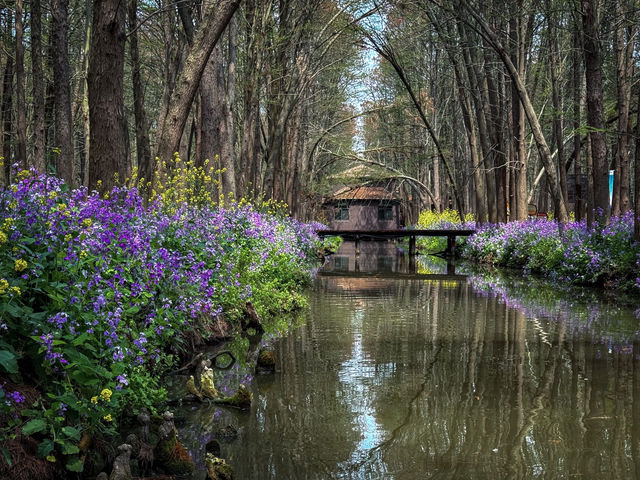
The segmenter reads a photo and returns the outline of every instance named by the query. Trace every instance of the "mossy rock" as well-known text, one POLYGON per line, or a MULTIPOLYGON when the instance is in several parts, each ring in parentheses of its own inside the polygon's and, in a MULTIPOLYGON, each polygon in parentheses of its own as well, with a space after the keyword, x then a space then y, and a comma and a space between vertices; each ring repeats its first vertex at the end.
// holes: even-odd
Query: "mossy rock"
POLYGON ((229 424, 224 426, 217 426, 212 432, 213 436, 223 441, 228 442, 232 441, 236 439, 238 435, 238 430, 234 426, 229 424))
POLYGON ((258 355, 256 367, 259 372, 274 372, 276 367, 276 358, 275 353, 271 350, 265 349, 261 349, 258 355))
POLYGON ((238 389, 235 394, 229 397, 219 397, 214 400, 215 403, 238 409, 245 410, 250 409, 252 399, 252 395, 250 391, 244 385, 240 385, 238 389))
POLYGON ((209 452, 206 456, 205 462, 208 476, 209 480, 232 480, 232 467, 226 463, 224 459, 219 458, 209 452))
POLYGON ((160 441, 156 447, 156 455, 155 453, 156 464, 159 464, 168 474, 185 474, 194 472, 194 465, 190 455, 176 436, 171 436, 160 441))

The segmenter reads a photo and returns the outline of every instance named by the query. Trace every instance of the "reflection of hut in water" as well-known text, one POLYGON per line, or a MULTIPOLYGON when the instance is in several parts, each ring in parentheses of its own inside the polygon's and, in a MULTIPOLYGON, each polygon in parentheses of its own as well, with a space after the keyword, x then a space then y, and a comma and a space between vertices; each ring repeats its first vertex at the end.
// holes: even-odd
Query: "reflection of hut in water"
POLYGON ((381 241, 359 242, 358 247, 359 254, 356 254, 356 247, 354 241, 344 241, 337 253, 330 258, 328 264, 324 267, 324 271, 357 272, 407 272, 409 260, 406 255, 397 248, 394 242, 390 241, 381 241))
POLYGON ((368 297, 375 297, 389 295, 395 295, 397 292, 397 281, 393 279, 365 278, 341 277, 322 277, 320 280, 322 287, 326 292, 341 293, 347 293, 355 295, 365 295, 368 297))

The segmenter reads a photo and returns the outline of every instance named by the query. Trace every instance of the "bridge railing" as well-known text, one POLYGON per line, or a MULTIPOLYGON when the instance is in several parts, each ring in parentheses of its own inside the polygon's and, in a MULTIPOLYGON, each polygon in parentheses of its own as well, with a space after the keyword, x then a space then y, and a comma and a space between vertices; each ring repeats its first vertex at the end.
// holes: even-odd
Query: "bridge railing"
POLYGON ((392 230, 341 230, 323 229, 316 232, 320 237, 333 236, 339 236, 345 239, 354 239, 356 243, 356 252, 358 252, 358 242, 362 239, 374 239, 409 238, 409 255, 415 255, 416 247, 416 238, 422 236, 432 236, 447 237, 447 249, 443 253, 445 257, 451 257, 455 256, 456 240, 457 236, 470 236, 477 232, 472 229, 414 229, 392 230))

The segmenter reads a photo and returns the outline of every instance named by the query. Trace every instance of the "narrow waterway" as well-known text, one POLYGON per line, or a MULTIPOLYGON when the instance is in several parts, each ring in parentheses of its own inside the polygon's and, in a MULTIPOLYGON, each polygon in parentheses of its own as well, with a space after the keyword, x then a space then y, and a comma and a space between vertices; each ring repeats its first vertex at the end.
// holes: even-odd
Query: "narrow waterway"
POLYGON ((347 243, 319 274, 310 295, 310 308, 302 325, 273 340, 279 368, 273 375, 245 376, 255 396, 251 413, 238 413, 200 405, 190 413, 190 423, 200 425, 194 457, 201 456, 204 444, 217 436, 222 456, 234 467, 234 479, 281 479, 568 478, 640 478, 640 349, 636 313, 619 300, 600 298, 598 293, 578 289, 564 292, 543 282, 484 273, 447 275, 447 265, 414 265, 391 244, 364 244, 358 258, 347 243), (213 424, 228 424, 239 431, 236 437, 220 435, 213 424))

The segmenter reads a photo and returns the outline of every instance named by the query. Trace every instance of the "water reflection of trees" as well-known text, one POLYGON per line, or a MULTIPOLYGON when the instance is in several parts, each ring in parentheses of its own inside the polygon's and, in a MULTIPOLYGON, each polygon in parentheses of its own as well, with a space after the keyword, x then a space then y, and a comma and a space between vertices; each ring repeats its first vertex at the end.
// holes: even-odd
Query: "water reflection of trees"
POLYGON ((258 378, 255 411, 246 420, 246 431, 233 454, 243 459, 236 467, 240 478, 554 478, 578 476, 585 478, 633 478, 640 474, 640 393, 640 343, 616 345, 604 340, 598 318, 590 320, 589 328, 577 328, 563 316, 529 319, 521 309, 508 307, 503 297, 477 295, 469 283, 366 279, 348 283, 337 278, 322 278, 312 299, 311 318, 296 334, 280 341, 279 374, 274 378, 258 378), (371 428, 379 433, 375 445, 362 441, 371 428))

